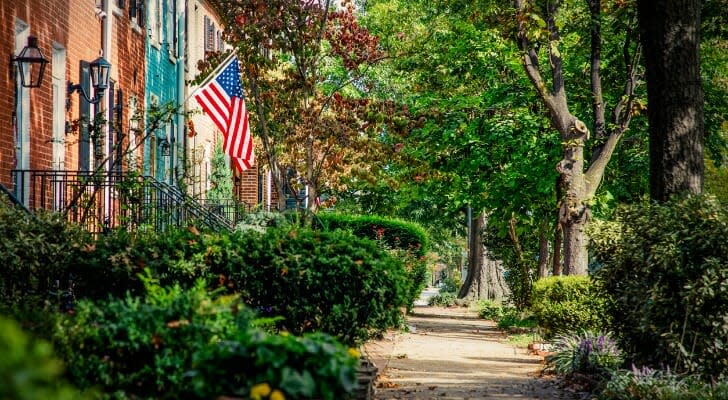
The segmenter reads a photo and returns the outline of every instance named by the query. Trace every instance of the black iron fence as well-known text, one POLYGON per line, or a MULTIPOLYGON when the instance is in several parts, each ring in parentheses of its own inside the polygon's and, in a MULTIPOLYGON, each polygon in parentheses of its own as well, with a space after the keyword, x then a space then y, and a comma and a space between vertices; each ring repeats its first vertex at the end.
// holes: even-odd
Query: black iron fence
MULTIPOLYGON (((235 219, 228 218, 231 212, 241 208, 230 205, 213 208, 202 204, 183 192, 178 188, 150 177, 131 173, 106 173, 96 174, 89 172, 79 171, 16 170, 13 173, 17 199, 32 211, 42 209, 64 213, 68 221, 76 223, 93 233, 99 233, 118 227, 130 230, 150 229, 160 231, 173 226, 184 226, 194 223, 219 231, 233 229, 235 219)), ((242 207, 243 213, 248 208, 242 207)))

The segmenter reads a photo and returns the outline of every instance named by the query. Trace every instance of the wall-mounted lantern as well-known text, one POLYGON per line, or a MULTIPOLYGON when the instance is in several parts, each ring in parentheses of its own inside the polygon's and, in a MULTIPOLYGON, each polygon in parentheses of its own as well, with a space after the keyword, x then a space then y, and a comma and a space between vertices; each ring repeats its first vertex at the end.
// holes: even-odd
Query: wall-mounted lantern
POLYGON ((103 57, 101 56, 89 64, 91 84, 95 90, 95 96, 90 98, 81 84, 74 84, 70 81, 68 82, 67 95, 68 97, 75 92, 80 92, 88 103, 97 104, 103 96, 104 92, 109 87, 109 80, 111 64, 103 57))
POLYGON ((28 43, 17 56, 11 58, 20 72, 22 86, 28 88, 37 88, 41 85, 45 68, 49 61, 43 55, 38 45, 37 37, 33 36, 28 36, 28 43))

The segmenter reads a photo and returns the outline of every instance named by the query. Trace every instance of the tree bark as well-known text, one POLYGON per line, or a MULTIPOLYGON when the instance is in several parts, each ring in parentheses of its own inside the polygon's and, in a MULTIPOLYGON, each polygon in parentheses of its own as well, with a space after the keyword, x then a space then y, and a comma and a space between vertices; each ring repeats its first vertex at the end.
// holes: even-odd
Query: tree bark
POLYGON ((559 206, 559 222, 564 232, 564 274, 586 275, 588 270, 588 238, 585 231, 589 218, 589 201, 594 197, 603 177, 606 166, 631 119, 631 110, 636 82, 636 64, 640 53, 638 49, 630 56, 629 51, 624 51, 628 82, 624 92, 615 108, 614 128, 607 131, 604 114, 604 102, 600 77, 601 55, 600 0, 588 0, 591 20, 591 39, 590 76, 592 92, 592 107, 596 133, 606 139, 594 154, 588 167, 584 164, 584 146, 590 135, 588 127, 569 110, 566 92, 562 58, 559 49, 561 41, 556 17, 562 2, 558 0, 547 2, 542 10, 536 4, 522 0, 514 0, 518 33, 517 40, 523 56, 522 61, 526 74, 549 112, 552 125, 560 134, 564 148, 563 159, 556 165, 565 192, 559 206), (548 35, 548 43, 533 44, 528 35, 532 13, 543 13, 548 35), (540 48, 546 48, 551 76, 550 86, 543 76, 539 62, 540 58, 538 52, 540 48))
POLYGON ((548 231, 548 218, 544 218, 540 227, 539 232, 539 251, 538 274, 538 278, 544 278, 548 276, 549 257, 549 243, 547 235, 548 231))
POLYGON ((492 300, 504 299, 508 292, 508 289, 503 276, 503 268, 500 261, 490 259, 487 255, 483 243, 483 232, 485 228, 486 220, 485 214, 482 213, 471 219, 471 234, 469 240, 468 269, 465 281, 458 293, 458 298, 468 301, 474 301, 487 299, 492 300))
POLYGON ((700 194, 703 190, 704 160, 703 154, 704 134, 703 95, 700 72, 700 18, 701 0, 638 0, 638 13, 641 39, 645 54, 646 76, 647 83, 650 155, 650 189, 652 200, 664 201, 674 194, 700 194))

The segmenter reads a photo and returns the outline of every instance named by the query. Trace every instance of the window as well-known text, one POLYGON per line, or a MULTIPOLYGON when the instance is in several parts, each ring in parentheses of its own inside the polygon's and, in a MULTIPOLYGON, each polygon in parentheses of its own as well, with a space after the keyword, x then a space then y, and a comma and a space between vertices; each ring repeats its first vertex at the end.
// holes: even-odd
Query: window
MULTIPOLYGON (((135 24, 140 27, 144 27, 144 0, 129 0, 129 17, 133 24, 135 24)), ((127 0, 120 0, 121 3, 127 0)))
POLYGON ((215 51, 215 29, 214 22, 209 17, 205 16, 204 21, 204 27, 205 31, 204 38, 204 49, 205 53, 211 52, 215 51))
POLYGON ((52 80, 53 112, 52 117, 53 121, 52 140, 52 163, 51 168, 54 170, 63 170, 65 165, 65 106, 66 88, 65 84, 66 66, 66 50, 61 44, 53 42, 52 53, 51 70, 52 80))
POLYGON ((150 20, 149 33, 151 41, 155 46, 159 47, 163 40, 162 31, 163 13, 164 11, 161 6, 161 0, 149 0, 149 16, 150 20))
POLYGON ((177 57, 177 27, 176 10, 177 0, 167 0, 166 5, 167 5, 166 16, 166 42, 169 48, 169 53, 171 57, 177 57))

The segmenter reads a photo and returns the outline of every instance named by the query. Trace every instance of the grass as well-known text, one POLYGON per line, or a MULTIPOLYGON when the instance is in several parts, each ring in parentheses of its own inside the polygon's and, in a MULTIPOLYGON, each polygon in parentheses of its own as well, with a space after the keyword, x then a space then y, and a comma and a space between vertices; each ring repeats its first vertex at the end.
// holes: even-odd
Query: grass
POLYGON ((540 342, 542 339, 540 335, 536 333, 525 333, 523 334, 515 334, 509 335, 507 339, 507 343, 512 346, 525 349, 532 343, 536 342, 540 342))

